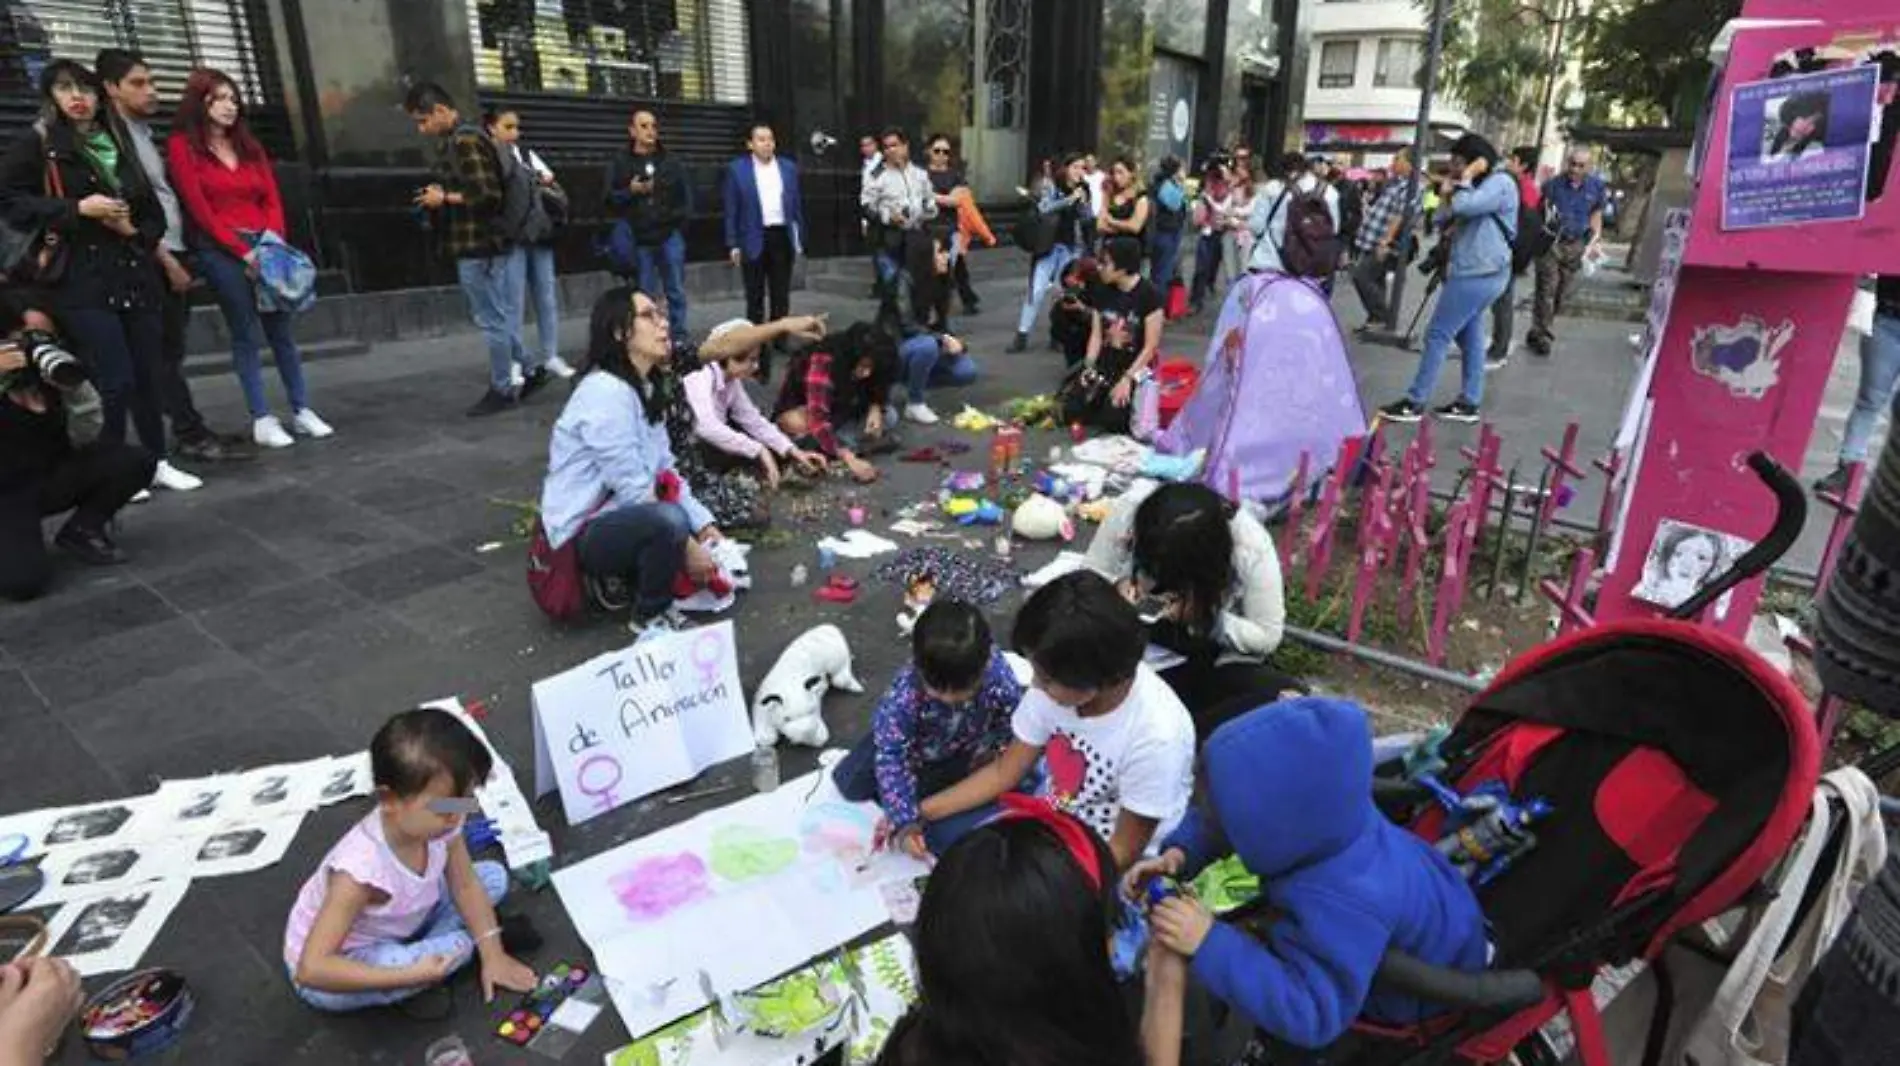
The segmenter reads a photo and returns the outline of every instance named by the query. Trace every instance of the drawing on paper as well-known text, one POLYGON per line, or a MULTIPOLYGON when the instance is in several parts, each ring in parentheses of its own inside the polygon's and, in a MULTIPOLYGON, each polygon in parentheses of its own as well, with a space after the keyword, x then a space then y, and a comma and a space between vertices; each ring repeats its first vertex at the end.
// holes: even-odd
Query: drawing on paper
POLYGON ((56 821, 45 837, 45 843, 49 845, 66 844, 108 836, 118 831, 132 816, 132 809, 118 804, 63 816, 56 821))
POLYGON ((624 871, 609 878, 609 888, 631 920, 639 922, 656 921, 684 906, 711 896, 710 874, 703 860, 690 853, 643 858, 624 871))
POLYGON ((255 852, 266 838, 265 831, 258 829, 241 829, 214 835, 207 839, 196 855, 199 861, 214 861, 248 856, 255 852))
MULTIPOLYGON (((1665 517, 1658 523, 1639 583, 1630 593, 1634 598, 1665 608, 1677 608, 1718 577, 1753 546, 1752 542, 1740 537, 1665 517)), ((1725 593, 1714 605, 1714 618, 1719 621, 1726 616, 1733 593, 1725 593)))
POLYGON ((353 764, 332 770, 319 794, 320 802, 326 804, 348 798, 356 792, 357 767, 353 764))
POLYGON ((65 885, 86 885, 121 878, 138 863, 141 857, 138 851, 131 849, 116 849, 86 856, 73 864, 61 881, 65 885))
POLYGON ((108 950, 115 946, 144 910, 151 898, 150 893, 140 892, 102 899, 88 903, 55 945, 51 954, 57 957, 92 954, 108 950))
POLYGON ((785 869, 796 861, 799 849, 796 841, 775 836, 755 827, 743 824, 720 826, 711 836, 710 852, 712 869, 724 880, 736 882, 772 875, 785 869))
POLYGON ((204 820, 216 811, 224 793, 222 789, 206 789, 197 793, 189 803, 176 813, 180 821, 204 820))
POLYGON ((830 856, 842 862, 855 864, 866 856, 875 833, 876 817, 869 808, 845 803, 831 802, 812 805, 801 817, 800 833, 805 851, 830 856))

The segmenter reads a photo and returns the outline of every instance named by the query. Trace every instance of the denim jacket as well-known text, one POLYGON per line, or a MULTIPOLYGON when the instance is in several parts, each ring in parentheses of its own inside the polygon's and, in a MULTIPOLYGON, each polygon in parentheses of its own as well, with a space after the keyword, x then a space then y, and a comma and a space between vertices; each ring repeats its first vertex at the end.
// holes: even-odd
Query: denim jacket
POLYGON ((1502 170, 1490 172, 1477 186, 1456 189, 1449 200, 1449 212, 1456 221, 1447 273, 1448 278, 1485 276, 1512 269, 1513 244, 1516 235, 1519 192, 1515 180, 1502 170))

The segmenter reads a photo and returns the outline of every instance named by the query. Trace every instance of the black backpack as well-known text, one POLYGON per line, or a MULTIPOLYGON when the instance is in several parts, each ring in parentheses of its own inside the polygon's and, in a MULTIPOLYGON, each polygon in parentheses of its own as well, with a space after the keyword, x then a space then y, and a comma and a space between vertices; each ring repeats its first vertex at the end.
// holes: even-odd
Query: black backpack
POLYGON ((1295 181, 1288 181, 1268 217, 1268 225, 1284 203, 1286 209, 1285 236, 1279 248, 1283 271, 1294 276, 1323 279, 1332 276, 1338 268, 1341 252, 1340 242, 1324 198, 1326 186, 1317 183, 1312 191, 1298 191, 1295 181))
POLYGON ((520 162, 512 152, 496 142, 483 130, 468 124, 462 131, 479 137, 492 153, 503 192, 503 205, 492 221, 496 234, 513 243, 524 245, 541 243, 554 235, 556 227, 545 206, 538 177, 532 168, 520 162))
POLYGON ((1547 199, 1540 208, 1528 207, 1520 197, 1516 235, 1512 243, 1513 252, 1512 263, 1513 274, 1521 275, 1556 243, 1560 224, 1547 199))

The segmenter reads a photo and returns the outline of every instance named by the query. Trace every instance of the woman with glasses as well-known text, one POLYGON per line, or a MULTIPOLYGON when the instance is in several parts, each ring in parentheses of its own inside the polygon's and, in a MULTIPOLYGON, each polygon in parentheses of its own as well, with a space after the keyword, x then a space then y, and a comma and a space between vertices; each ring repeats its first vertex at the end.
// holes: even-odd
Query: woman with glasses
POLYGON ((975 314, 980 310, 980 301, 971 284, 966 255, 970 248, 970 236, 963 228, 960 217, 962 204, 970 200, 972 194, 962 168, 954 164, 954 150, 948 135, 939 133, 932 135, 928 143, 926 170, 930 177, 935 199, 939 207, 939 219, 949 219, 948 226, 940 226, 949 257, 951 272, 964 313, 975 314))

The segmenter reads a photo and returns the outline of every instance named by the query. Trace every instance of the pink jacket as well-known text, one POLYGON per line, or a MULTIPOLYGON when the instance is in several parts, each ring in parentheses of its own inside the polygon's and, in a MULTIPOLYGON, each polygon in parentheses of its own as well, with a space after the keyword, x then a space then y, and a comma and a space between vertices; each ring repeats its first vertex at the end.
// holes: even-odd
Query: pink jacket
POLYGON ((696 435, 705 442, 725 452, 747 458, 755 458, 768 447, 776 455, 784 455, 794 447, 790 439, 762 415, 745 390, 743 381, 729 380, 720 364, 711 363, 684 377, 683 387, 694 417, 696 435))

